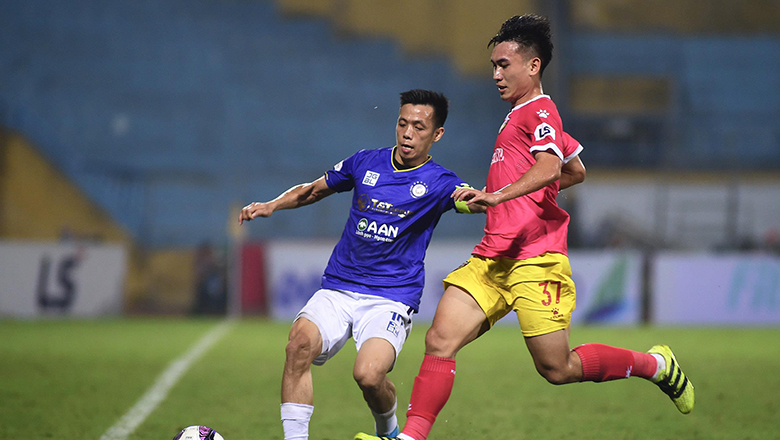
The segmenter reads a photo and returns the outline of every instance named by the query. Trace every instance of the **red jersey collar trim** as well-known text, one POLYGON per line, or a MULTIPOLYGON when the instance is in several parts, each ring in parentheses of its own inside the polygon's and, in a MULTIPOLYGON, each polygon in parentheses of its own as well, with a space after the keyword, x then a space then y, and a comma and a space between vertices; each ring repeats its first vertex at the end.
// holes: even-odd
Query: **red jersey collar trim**
POLYGON ((530 100, 516 106, 511 109, 509 113, 510 114, 516 110, 533 102, 540 99, 544 98, 551 99, 549 95, 544 94, 540 94, 530 100))

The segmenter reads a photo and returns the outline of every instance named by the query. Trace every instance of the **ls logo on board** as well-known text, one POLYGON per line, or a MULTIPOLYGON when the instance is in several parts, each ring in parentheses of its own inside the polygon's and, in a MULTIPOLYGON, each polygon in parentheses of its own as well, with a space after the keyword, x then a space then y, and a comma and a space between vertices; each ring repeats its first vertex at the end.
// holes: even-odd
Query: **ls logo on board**
POLYGON ((49 256, 45 256, 41 259, 38 277, 37 292, 37 298, 39 307, 44 310, 52 310, 66 311, 70 309, 75 301, 77 290, 77 286, 74 280, 74 275, 81 259, 78 254, 71 254, 63 257, 55 262, 56 266, 56 276, 52 270, 52 260, 49 256))

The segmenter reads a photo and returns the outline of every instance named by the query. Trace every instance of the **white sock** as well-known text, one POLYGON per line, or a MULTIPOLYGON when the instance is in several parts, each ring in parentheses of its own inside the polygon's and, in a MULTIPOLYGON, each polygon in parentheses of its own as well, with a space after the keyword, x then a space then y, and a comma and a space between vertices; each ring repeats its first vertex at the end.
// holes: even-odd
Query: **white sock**
POLYGON ((652 376, 651 381, 658 382, 661 374, 666 368, 666 363, 665 359, 662 355, 655 353, 651 353, 652 356, 656 358, 657 362, 657 368, 656 373, 652 376))
POLYGON ((398 439, 403 440, 416 440, 404 434, 399 434, 398 439))
POLYGON ((397 398, 391 410, 382 414, 377 413, 371 410, 375 420, 375 425, 376 433, 380 436, 385 436, 393 431, 398 425, 396 413, 397 407, 397 398))
POLYGON ((284 440, 308 440, 308 430, 309 424, 313 411, 313 405, 294 403, 281 403, 281 417, 284 433, 284 440))

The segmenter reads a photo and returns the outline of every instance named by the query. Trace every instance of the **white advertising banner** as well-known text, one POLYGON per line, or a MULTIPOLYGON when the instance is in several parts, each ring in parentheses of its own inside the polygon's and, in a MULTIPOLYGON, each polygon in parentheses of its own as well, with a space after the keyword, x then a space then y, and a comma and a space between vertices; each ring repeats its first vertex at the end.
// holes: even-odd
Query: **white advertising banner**
POLYGON ((313 294, 321 285, 321 278, 333 248, 337 242, 323 241, 274 241, 265 243, 266 274, 270 299, 270 311, 272 318, 292 320, 313 294))
POLYGON ((118 245, 96 245, 76 243, 54 243, 0 242, 0 316, 21 317, 55 317, 68 316, 81 317, 121 314, 124 281, 126 270, 126 254, 124 248, 118 245))
MULTIPOLYGON (((637 253, 607 252, 574 252, 570 256, 577 293, 577 310, 574 315, 574 322, 634 324, 640 321, 641 255, 637 253)), ((335 242, 324 242, 277 241, 266 243, 267 264, 272 316, 279 319, 291 320, 320 286, 321 277, 335 242)), ((437 304, 443 292, 442 280, 451 271, 468 259, 474 242, 452 242, 432 243, 426 254, 426 281, 419 314, 414 317, 419 321, 429 321, 433 318, 437 304)), ((516 315, 511 313, 501 323, 517 323, 516 315)))
MULTIPOLYGON (((571 252, 569 256, 577 293, 577 308, 573 315, 572 323, 627 324, 634 324, 641 321, 641 254, 634 252, 571 252)), ((448 242, 431 244, 426 255, 426 283, 417 320, 431 321, 437 305, 443 293, 442 281, 448 274, 468 259, 475 243, 471 242, 448 242)), ((499 322, 517 324, 516 313, 511 313, 499 322)))
POLYGON ((726 254, 718 255, 665 252, 657 255, 654 264, 652 314, 654 323, 679 325, 752 324, 780 324, 780 257, 770 255, 726 254))
POLYGON ((571 251, 569 257, 577 292, 577 307, 572 319, 572 323, 607 324, 627 325, 640 323, 642 306, 643 255, 637 251, 571 251))

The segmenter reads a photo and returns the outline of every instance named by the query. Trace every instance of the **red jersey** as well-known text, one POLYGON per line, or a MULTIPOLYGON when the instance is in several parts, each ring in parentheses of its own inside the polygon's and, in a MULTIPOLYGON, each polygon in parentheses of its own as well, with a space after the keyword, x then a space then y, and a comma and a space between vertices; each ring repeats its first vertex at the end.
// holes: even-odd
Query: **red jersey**
MULTIPOLYGON (((500 257, 519 260, 538 256, 546 252, 567 254, 568 213, 557 205, 556 198, 559 191, 559 180, 537 191, 488 208, 484 238, 474 249, 473 254, 490 258, 500 257)), ((534 152, 548 151, 567 161, 576 156, 582 148, 574 139, 566 143, 561 120, 555 105, 548 95, 542 95, 515 107, 508 114, 499 130, 487 179, 486 191, 490 193, 498 191, 517 181, 535 163, 534 152)))
POLYGON ((563 135, 563 152, 562 150, 564 156, 563 163, 567 163, 575 157, 580 154, 583 149, 582 145, 568 133, 564 132, 563 135))

